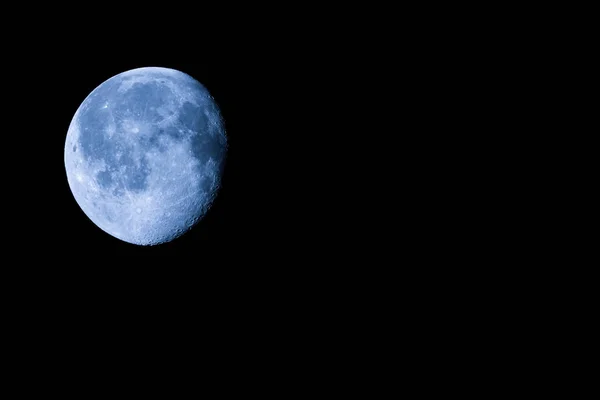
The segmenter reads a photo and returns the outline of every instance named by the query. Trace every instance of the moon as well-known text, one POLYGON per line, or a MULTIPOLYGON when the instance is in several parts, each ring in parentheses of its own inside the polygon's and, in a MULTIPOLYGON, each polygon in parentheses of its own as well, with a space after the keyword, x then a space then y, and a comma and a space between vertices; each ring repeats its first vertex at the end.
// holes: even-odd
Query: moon
POLYGON ((181 236, 199 222, 209 210, 219 191, 228 146, 224 123, 220 110, 214 99, 204 86, 186 73, 173 69, 158 67, 145 67, 126 71, 112 77, 99 85, 86 97, 76 111, 69 126, 65 142, 64 161, 69 187, 78 205, 89 219, 103 231, 125 242, 146 246, 169 242, 181 236))

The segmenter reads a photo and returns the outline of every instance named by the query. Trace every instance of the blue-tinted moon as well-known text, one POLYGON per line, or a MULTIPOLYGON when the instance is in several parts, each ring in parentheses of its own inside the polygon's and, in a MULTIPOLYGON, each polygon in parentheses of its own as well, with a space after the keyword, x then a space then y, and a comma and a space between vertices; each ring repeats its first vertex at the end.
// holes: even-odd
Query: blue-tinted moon
POLYGON ((103 82, 88 95, 76 111, 68 129, 64 152, 64 160, 69 187, 77 203, 90 220, 105 232, 123 241, 139 245, 153 245, 168 242, 182 235, 199 221, 209 209, 219 190, 227 149, 227 139, 221 114, 213 98, 204 86, 187 74, 173 69, 153 67, 125 71, 103 82))

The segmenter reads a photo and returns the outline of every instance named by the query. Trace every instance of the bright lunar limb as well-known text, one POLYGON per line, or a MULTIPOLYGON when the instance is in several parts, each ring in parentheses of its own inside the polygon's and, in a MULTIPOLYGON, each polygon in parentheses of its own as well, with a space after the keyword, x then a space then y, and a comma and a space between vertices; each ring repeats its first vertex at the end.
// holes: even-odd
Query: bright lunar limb
POLYGON ((219 190, 227 149, 227 139, 220 111, 213 98, 204 86, 187 74, 173 69, 154 67, 147 67, 125 71, 103 82, 87 96, 77 110, 68 129, 64 152, 64 159, 68 183, 76 201, 86 215, 101 229, 120 240, 139 245, 153 245, 168 242, 182 235, 199 221, 209 209, 219 190))

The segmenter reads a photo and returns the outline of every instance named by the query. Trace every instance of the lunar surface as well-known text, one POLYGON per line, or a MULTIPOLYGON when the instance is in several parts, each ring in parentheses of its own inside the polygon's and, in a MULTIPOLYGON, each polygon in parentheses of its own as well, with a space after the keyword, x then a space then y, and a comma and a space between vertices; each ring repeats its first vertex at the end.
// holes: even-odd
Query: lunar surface
POLYGON ((177 70, 155 67, 147 67, 130 70, 119 74, 102 83, 87 96, 77 110, 69 126, 65 145, 64 160, 69 186, 77 203, 90 220, 105 232, 123 241, 138 245, 153 245, 168 242, 180 236, 199 222, 210 208, 218 192, 227 151, 227 140, 223 121, 217 104, 204 86, 190 76, 177 70))

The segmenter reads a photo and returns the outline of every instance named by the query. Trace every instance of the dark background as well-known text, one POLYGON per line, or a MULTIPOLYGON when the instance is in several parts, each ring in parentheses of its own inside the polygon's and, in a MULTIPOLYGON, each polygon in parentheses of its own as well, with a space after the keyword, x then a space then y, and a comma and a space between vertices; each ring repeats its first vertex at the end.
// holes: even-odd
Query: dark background
MULTIPOLYGON (((39 45, 28 53, 26 47, 19 48, 24 59, 15 54, 5 71, 5 98, 10 99, 8 120, 13 122, 5 144, 6 231, 10 239, 4 249, 6 282, 42 306, 44 302, 85 313, 98 307, 127 305, 126 315, 157 312, 166 301, 172 306, 163 312, 175 313, 181 307, 229 318, 232 314, 257 319, 256 311, 268 309, 281 316, 292 314, 295 307, 319 306, 323 316, 339 315, 341 304, 355 300, 343 291, 366 293, 352 282, 365 276, 382 255, 369 251, 362 237, 376 237, 377 231, 363 228, 365 219, 389 226, 389 219, 373 218, 373 209, 361 199, 377 198, 373 159, 379 157, 382 145, 373 127, 383 112, 373 112, 372 104, 381 104, 385 100, 364 95, 369 76, 358 68, 364 63, 360 53, 340 50, 340 38, 319 38, 318 45, 305 41, 303 35, 281 39, 267 31, 266 38, 251 37, 235 45, 224 46, 217 52, 199 47, 196 53, 186 50, 182 56, 156 53, 129 54, 130 42, 97 42, 94 49, 78 48, 73 41, 69 52, 43 52, 39 45), (228 136, 229 150, 220 192, 207 216, 189 232, 170 243, 146 248, 117 240, 97 227, 80 209, 69 188, 64 167, 64 144, 70 121, 84 98, 102 82, 123 71, 146 66, 161 66, 181 70, 205 85, 220 106, 228 136), (105 45, 103 53, 94 50, 105 45)), ((394 135, 393 126, 378 136, 394 135)), ((397 241, 393 230, 388 240, 397 241)))
POLYGON ((104 352, 103 343, 113 340, 144 353, 145 338, 156 333, 178 336, 167 345, 180 352, 199 348, 198 337, 208 333, 215 341, 227 342, 227 349, 257 350, 253 340, 278 342, 285 339, 285 332, 294 332, 307 337, 317 334, 297 322, 303 317, 328 325, 355 308, 348 306, 351 298, 339 292, 355 288, 344 283, 361 271, 346 262, 357 250, 336 233, 349 227, 339 225, 336 216, 343 209, 347 221, 355 221, 361 210, 348 208, 347 202, 358 193, 351 190, 343 201, 330 201, 329 194, 343 178, 344 165, 337 156, 345 151, 330 138, 349 134, 338 128, 342 120, 334 118, 336 106, 330 85, 337 71, 326 70, 320 57, 303 58, 295 54, 271 51, 267 54, 247 51, 208 57, 199 54, 192 60, 169 56, 94 57, 53 60, 42 55, 10 66, 5 76, 5 98, 11 99, 4 117, 11 121, 4 145, 5 210, 4 229, 8 236, 3 249, 3 280, 8 308, 26 331, 18 334, 38 341, 42 349, 56 349, 49 341, 76 342, 100 335, 108 339, 92 343, 95 351, 104 352), (102 82, 123 71, 144 66, 161 66, 181 70, 205 85, 221 108, 228 136, 229 150, 220 192, 207 216, 189 232, 170 243, 146 248, 117 240, 94 225, 80 209, 69 188, 64 167, 64 144, 70 121, 84 98, 102 82), (44 332, 42 343, 35 332, 44 332))

